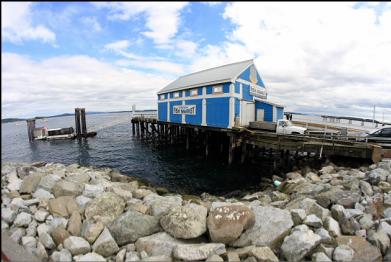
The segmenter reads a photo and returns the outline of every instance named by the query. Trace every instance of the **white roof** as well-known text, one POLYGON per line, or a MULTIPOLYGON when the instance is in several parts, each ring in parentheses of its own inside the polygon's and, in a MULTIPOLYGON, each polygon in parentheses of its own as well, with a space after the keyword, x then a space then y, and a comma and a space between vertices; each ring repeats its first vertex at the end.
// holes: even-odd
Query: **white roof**
POLYGON ((253 59, 240 62, 238 62, 221 66, 208 69, 182 76, 177 79, 159 91, 158 94, 163 93, 180 90, 196 87, 221 83, 226 82, 232 82, 247 68, 253 63, 253 59))

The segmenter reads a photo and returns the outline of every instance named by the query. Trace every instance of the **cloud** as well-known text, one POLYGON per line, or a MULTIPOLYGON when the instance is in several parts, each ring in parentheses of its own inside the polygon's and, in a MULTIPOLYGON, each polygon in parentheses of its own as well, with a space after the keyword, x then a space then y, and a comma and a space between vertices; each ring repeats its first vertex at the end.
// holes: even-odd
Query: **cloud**
POLYGON ((1 20, 2 26, 2 36, 7 40, 13 43, 20 43, 27 40, 39 40, 45 43, 54 43, 56 39, 55 33, 50 30, 42 25, 32 26, 32 14, 31 9, 32 3, 26 2, 2 2, 1 4, 2 10, 1 14, 2 16, 1 20))
POLYGON ((136 104, 139 109, 156 108, 156 92, 172 80, 155 74, 120 68, 113 65, 88 56, 60 56, 40 61, 33 60, 27 57, 13 53, 2 53, 2 117, 30 117, 36 115, 48 115, 56 113, 71 112, 76 106, 85 107, 90 111, 130 110, 131 105, 136 104), (28 104, 29 111, 24 110, 28 104))
POLYGON ((127 40, 120 40, 113 42, 109 43, 104 46, 105 49, 117 52, 122 51, 128 48, 130 44, 131 43, 127 40))
POLYGON ((149 30, 142 33, 147 37, 150 38, 157 44, 163 44, 167 43, 175 36, 178 31, 178 28, 180 24, 180 11, 188 4, 185 2, 168 2, 163 4, 154 2, 125 2, 107 3, 96 2, 95 5, 100 8, 105 8, 109 10, 109 18, 115 20, 129 20, 136 17, 141 14, 146 14, 146 26, 149 30))
POLYGON ((103 29, 102 28, 97 18, 95 17, 82 17, 81 20, 82 23, 91 30, 95 32, 99 32, 103 29))
POLYGON ((191 69, 196 70, 255 57, 255 63, 267 86, 270 99, 285 105, 287 110, 318 113, 329 112, 342 115, 349 114, 367 117, 372 117, 372 106, 377 103, 379 112, 384 111, 386 116, 391 121, 391 110, 389 101, 391 101, 391 51, 391 10, 384 8, 381 16, 377 18, 375 10, 364 7, 354 9, 354 3, 347 2, 323 3, 264 3, 236 2, 226 5, 223 17, 234 26, 226 36, 226 41, 218 45, 207 45, 191 64, 191 69), (339 107, 344 104, 344 108, 339 107))

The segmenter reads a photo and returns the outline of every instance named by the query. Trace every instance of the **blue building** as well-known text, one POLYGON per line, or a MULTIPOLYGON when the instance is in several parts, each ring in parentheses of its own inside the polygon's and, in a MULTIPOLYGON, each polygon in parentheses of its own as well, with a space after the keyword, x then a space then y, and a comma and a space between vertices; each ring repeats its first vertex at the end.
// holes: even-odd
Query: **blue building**
POLYGON ((228 128, 246 126, 253 121, 264 121, 273 122, 283 118, 283 107, 279 105, 267 101, 267 92, 263 81, 254 64, 253 59, 240 62, 221 66, 197 72, 180 77, 162 89, 158 93, 158 121, 224 128, 228 128))

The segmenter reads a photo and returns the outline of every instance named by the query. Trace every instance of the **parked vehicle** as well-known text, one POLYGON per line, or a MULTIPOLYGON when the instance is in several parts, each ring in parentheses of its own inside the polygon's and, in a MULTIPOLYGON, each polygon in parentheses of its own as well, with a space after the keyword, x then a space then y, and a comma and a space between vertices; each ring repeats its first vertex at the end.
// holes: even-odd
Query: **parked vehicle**
POLYGON ((365 138, 368 142, 383 143, 387 144, 391 144, 391 127, 383 127, 385 128, 378 129, 371 132, 367 135, 366 134, 365 138))
POLYGON ((284 134, 288 135, 293 134, 305 134, 305 133, 307 129, 303 127, 293 125, 291 121, 287 120, 279 120, 276 122, 266 122, 262 121, 250 122, 250 128, 276 132, 278 134, 284 134))

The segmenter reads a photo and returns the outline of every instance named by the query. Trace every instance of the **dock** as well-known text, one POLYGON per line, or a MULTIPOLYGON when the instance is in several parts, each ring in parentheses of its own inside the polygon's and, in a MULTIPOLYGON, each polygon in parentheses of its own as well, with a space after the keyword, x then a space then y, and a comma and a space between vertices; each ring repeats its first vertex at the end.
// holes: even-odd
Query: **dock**
POLYGON ((320 157, 340 156, 368 160, 376 163, 380 161, 384 155, 389 155, 389 152, 384 150, 381 146, 366 142, 359 142, 343 139, 314 137, 302 135, 284 135, 257 130, 252 130, 245 128, 232 128, 228 129, 186 124, 159 121, 155 118, 137 117, 133 117, 131 121, 132 125, 132 135, 157 145, 162 145, 173 144, 179 142, 184 144, 187 151, 191 146, 193 142, 204 147, 206 157, 209 155, 209 147, 213 144, 220 148, 220 153, 224 150, 228 151, 228 164, 232 164, 234 160, 234 155, 240 154, 240 162, 243 163, 245 159, 252 156, 254 152, 260 149, 272 150, 284 153, 290 152, 312 154, 320 157))

